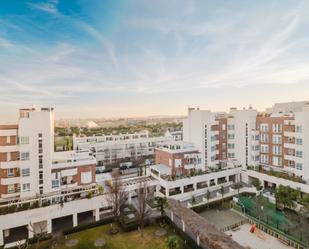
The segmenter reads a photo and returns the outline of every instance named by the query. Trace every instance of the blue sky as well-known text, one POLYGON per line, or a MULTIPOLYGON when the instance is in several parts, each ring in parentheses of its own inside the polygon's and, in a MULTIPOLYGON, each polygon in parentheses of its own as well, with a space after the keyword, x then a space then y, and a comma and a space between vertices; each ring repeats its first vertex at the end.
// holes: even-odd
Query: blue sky
POLYGON ((57 117, 114 117, 143 116, 161 114, 185 114, 188 105, 198 105, 202 108, 223 111, 232 106, 241 107, 251 105, 261 110, 277 102, 304 100, 309 100, 309 1, 285 0, 262 0, 258 1, 236 0, 229 1, 195 0, 158 0, 154 1, 124 0, 115 1, 103 0, 0 0, 0 120, 12 120, 17 114, 17 108, 32 104, 56 107, 57 117))

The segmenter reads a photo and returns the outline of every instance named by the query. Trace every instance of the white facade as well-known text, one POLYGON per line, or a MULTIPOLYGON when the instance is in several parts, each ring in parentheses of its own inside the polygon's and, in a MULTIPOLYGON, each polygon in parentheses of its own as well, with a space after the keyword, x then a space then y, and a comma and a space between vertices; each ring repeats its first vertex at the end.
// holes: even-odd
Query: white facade
POLYGON ((219 143, 216 137, 216 132, 212 131, 211 127, 217 123, 215 120, 216 114, 210 111, 206 110, 201 110, 192 108, 188 108, 188 116, 183 122, 183 141, 189 142, 194 144, 202 154, 202 160, 206 166, 211 166, 216 164, 218 162, 214 158, 216 151, 211 149, 219 143))
POLYGON ((32 108, 20 110, 19 128, 18 133, 21 143, 19 144, 20 158, 20 172, 24 169, 30 169, 30 176, 21 176, 20 180, 21 192, 20 197, 25 197, 34 196, 37 194, 45 194, 51 192, 51 178, 52 156, 54 148, 54 113, 53 108, 43 108, 39 110, 32 108))
POLYGON ((137 159, 141 157, 147 156, 154 155, 155 148, 158 144, 172 140, 172 137, 150 137, 147 131, 145 132, 131 134, 109 135, 100 136, 84 137, 73 137, 73 144, 74 150, 79 151, 91 151, 96 158, 99 165, 103 165, 115 162, 122 159, 131 160, 137 159))
POLYGON ((256 121, 257 111, 249 108, 249 109, 238 110, 234 108, 230 110, 227 123, 228 131, 228 159, 232 160, 236 160, 237 164, 242 165, 244 169, 249 165, 256 165, 259 161, 259 147, 258 138, 256 141, 255 137, 259 135, 256 130, 256 121))

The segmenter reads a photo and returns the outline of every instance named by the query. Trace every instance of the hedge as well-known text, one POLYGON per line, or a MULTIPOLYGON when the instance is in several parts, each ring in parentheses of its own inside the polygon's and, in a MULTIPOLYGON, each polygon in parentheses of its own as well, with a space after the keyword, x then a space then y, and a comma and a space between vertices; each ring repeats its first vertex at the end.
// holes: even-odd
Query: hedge
POLYGON ((63 230, 62 234, 65 235, 66 235, 78 232, 92 228, 99 226, 108 224, 113 222, 116 220, 112 217, 110 218, 109 218, 86 224, 78 225, 78 226, 66 229, 63 230))

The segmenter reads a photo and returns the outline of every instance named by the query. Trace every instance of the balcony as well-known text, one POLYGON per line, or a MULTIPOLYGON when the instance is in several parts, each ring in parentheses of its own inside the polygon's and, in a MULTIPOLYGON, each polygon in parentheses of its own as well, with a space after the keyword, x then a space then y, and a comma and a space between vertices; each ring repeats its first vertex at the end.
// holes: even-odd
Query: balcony
POLYGON ((12 176, 14 177, 3 178, 2 177, 0 181, 1 185, 7 185, 18 184, 20 181, 20 177, 18 176, 12 176))
POLYGON ((287 160, 291 161, 295 161, 295 156, 293 155, 284 155, 284 159, 287 160))
POLYGON ((3 146, 0 146, 0 152, 5 153, 10 152, 14 152, 19 151, 18 145, 7 145, 3 146))
POLYGON ((21 167, 19 165, 20 161, 7 161, 5 162, 0 162, 0 168, 3 169, 13 168, 17 168, 21 167))
POLYGON ((295 133, 296 132, 286 131, 284 132, 284 136, 289 137, 295 137, 295 133))
POLYGON ((293 149, 295 149, 295 144, 293 143, 284 143, 284 148, 293 149))

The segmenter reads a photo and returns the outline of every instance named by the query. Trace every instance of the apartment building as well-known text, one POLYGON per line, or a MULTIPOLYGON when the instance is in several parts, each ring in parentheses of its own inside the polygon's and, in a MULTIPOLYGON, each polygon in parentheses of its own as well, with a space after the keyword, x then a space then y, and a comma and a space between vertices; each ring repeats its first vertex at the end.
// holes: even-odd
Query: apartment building
POLYGON ((201 151, 204 163, 210 168, 223 163, 231 162, 245 166, 254 164, 260 159, 254 155, 258 155, 258 147, 252 147, 254 143, 251 138, 257 134, 256 127, 256 121, 257 111, 250 108, 248 109, 238 110, 232 107, 229 113, 218 113, 192 108, 188 108, 188 117, 184 120, 183 125, 184 141, 192 143, 201 151))
POLYGON ((172 130, 168 129, 165 134, 165 137, 170 137, 175 141, 182 141, 183 139, 183 134, 182 130, 172 130))
POLYGON ((83 137, 73 137, 73 146, 74 150, 79 152, 86 151, 91 151, 95 157, 99 166, 103 166, 119 162, 123 162, 141 160, 145 159, 154 155, 156 146, 164 142, 170 141, 173 139, 170 137, 150 137, 148 131, 138 133, 130 134, 108 135, 99 136, 83 137))
POLYGON ((222 186, 226 190, 224 191, 229 192, 229 188, 240 181, 241 168, 230 163, 219 169, 214 169, 207 167, 202 160, 202 154, 193 144, 181 141, 175 141, 163 144, 156 149, 156 164, 151 166, 150 167, 150 173, 152 177, 158 181, 157 186, 157 195, 162 196, 171 197, 183 201, 188 201, 192 199, 192 195, 201 199, 207 191, 211 191, 215 197, 222 186))
POLYGON ((163 164, 169 166, 171 169, 171 175, 175 175, 178 176, 191 173, 189 172, 196 172, 200 170, 205 170, 205 166, 202 162, 201 154, 192 144, 180 141, 175 141, 162 144, 156 149, 155 156, 155 164, 163 164))
POLYGON ((53 108, 43 108, 39 109, 33 108, 20 109, 18 124, 12 125, 2 125, 0 128, 0 170, 1 174, 0 181, 0 201, 7 199, 18 198, 26 198, 38 195, 46 195, 56 190, 73 187, 72 182, 75 186, 86 183, 94 183, 96 160, 87 153, 82 153, 68 152, 64 153, 60 152, 54 153, 54 112, 53 108), (76 181, 76 179, 84 179, 86 173, 91 175, 91 181, 76 181), (65 178, 70 179, 71 176, 72 180, 65 181, 65 178))
POLYGON ((235 164, 240 165, 245 169, 249 166, 261 166, 267 170, 274 169, 272 170, 282 171, 299 176, 305 180, 309 180, 309 157, 308 153, 309 139, 309 102, 292 102, 290 103, 279 103, 268 109, 264 112, 259 113, 250 107, 246 109, 241 109, 231 108, 228 113, 216 113, 193 108, 189 108, 188 115, 183 124, 184 140, 194 144, 202 154, 202 157, 206 165, 212 167, 221 163, 232 162, 235 164))

